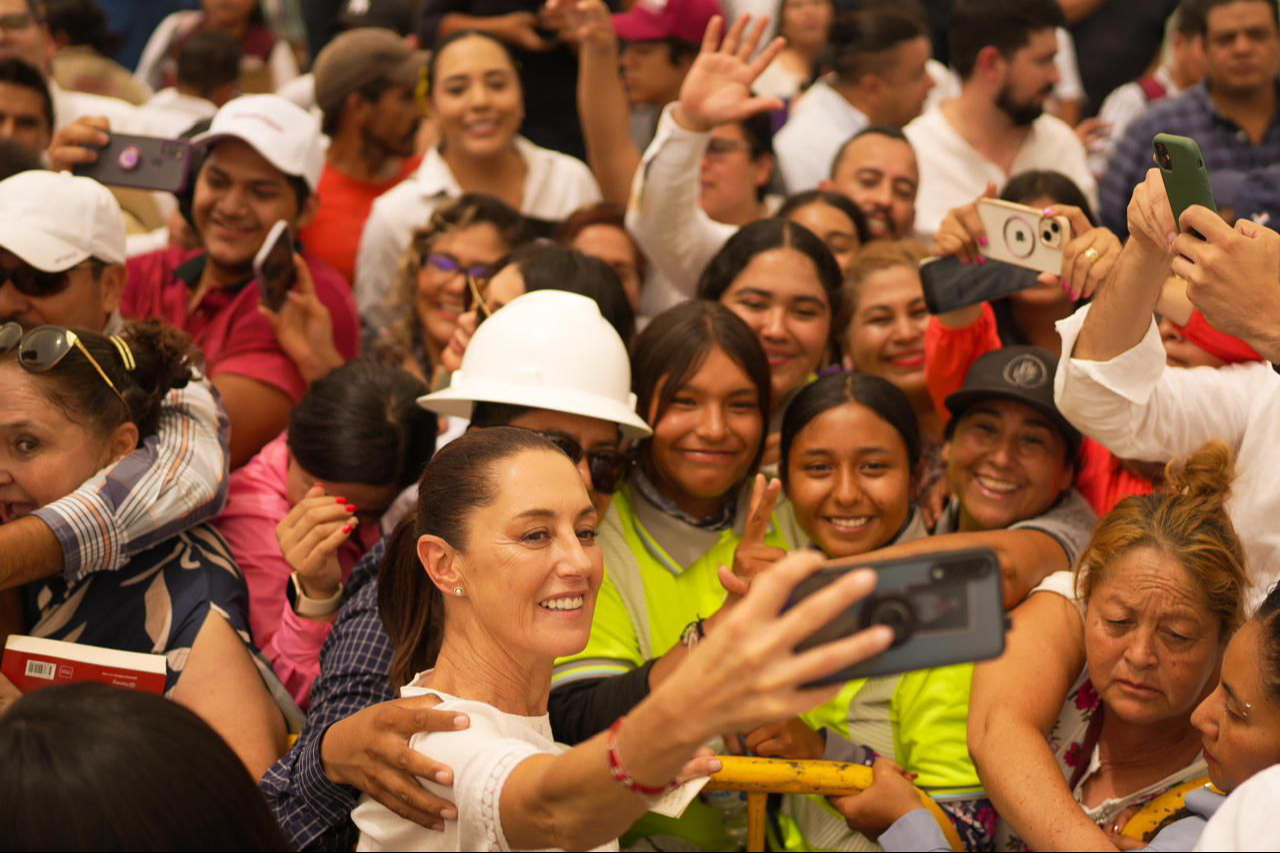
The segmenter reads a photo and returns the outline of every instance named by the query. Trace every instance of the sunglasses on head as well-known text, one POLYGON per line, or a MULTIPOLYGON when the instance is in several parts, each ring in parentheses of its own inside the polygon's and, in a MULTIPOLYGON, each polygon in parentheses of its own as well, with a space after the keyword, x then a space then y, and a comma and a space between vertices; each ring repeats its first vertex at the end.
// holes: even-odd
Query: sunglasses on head
POLYGON ((106 266, 97 261, 90 260, 63 271, 55 272, 44 272, 21 261, 13 268, 0 267, 0 288, 7 282, 12 282, 16 290, 24 296, 35 298, 45 298, 59 294, 70 285, 70 272, 87 266, 91 268, 106 266))
POLYGON ((585 454, 593 485, 596 491, 605 494, 613 494, 620 488, 624 480, 630 461, 627 455, 615 449, 585 451, 581 444, 571 436, 563 432, 534 430, 539 435, 545 438, 564 452, 576 466, 580 464, 585 454))
MULTIPOLYGON (((54 369, 72 350, 79 350, 110 389, 124 402, 123 395, 94 356, 88 350, 72 330, 61 327, 44 325, 25 332, 19 324, 10 322, 0 327, 0 357, 17 347, 19 364, 30 373, 42 373, 54 369)), ((137 366, 127 342, 117 336, 113 336, 109 340, 115 346, 126 369, 131 371, 137 366)))

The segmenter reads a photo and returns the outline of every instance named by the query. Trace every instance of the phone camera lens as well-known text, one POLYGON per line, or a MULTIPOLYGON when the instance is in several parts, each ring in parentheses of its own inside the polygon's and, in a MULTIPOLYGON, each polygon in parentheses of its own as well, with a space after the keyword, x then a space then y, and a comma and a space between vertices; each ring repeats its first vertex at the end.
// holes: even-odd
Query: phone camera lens
POLYGON ((863 628, 882 624, 893 629, 894 637, 892 647, 900 646, 912 636, 919 622, 912 603, 907 599, 898 595, 888 595, 872 599, 864 609, 863 628))
POLYGON ((142 157, 141 152, 136 146, 130 145, 122 150, 118 156, 117 161, 117 165, 124 171, 133 171, 140 165, 142 157))

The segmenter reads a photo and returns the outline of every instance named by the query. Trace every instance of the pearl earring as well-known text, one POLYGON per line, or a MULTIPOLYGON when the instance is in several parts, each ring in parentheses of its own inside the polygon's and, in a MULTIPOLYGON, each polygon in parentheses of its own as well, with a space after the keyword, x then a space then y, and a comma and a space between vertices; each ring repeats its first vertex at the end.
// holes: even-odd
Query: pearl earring
POLYGON ((459 598, 464 597, 464 589, 460 586, 456 586, 453 591, 454 595, 459 598))

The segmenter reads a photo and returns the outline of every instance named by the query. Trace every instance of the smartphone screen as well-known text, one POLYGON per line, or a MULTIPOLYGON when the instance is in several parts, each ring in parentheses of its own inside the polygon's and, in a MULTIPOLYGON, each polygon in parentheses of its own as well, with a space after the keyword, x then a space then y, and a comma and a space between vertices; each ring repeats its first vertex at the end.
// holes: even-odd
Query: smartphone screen
POLYGON ((288 293, 293 287, 296 277, 292 235, 285 220, 276 221, 255 260, 254 267, 260 291, 260 302, 273 311, 279 311, 284 304, 288 293))

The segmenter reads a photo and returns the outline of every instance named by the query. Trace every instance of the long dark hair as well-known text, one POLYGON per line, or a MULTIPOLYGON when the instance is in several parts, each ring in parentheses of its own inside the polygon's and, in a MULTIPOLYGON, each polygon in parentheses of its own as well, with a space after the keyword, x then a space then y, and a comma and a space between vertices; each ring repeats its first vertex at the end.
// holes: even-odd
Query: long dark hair
MULTIPOLYGON (((80 342, 112 381, 119 395, 107 385, 89 360, 80 351, 70 352, 51 369, 34 375, 42 392, 72 422, 90 427, 99 435, 107 435, 124 423, 131 422, 137 425, 140 439, 156 434, 163 398, 173 389, 185 387, 203 358, 187 333, 156 319, 126 324, 119 336, 137 363, 133 370, 127 370, 119 348, 107 336, 85 329, 73 329, 80 342)), ((0 363, 17 360, 20 348, 16 347, 0 357, 0 363)))
POLYGON ((913 475, 917 474, 922 451, 922 443, 917 419, 909 398, 895 385, 879 376, 848 371, 824 377, 806 386, 795 396, 784 414, 781 434, 779 471, 784 487, 788 484, 790 451, 799 433, 812 421, 829 410, 848 404, 857 404, 868 408, 897 431, 906 448, 909 468, 913 475))
MULTIPOLYGON (((701 367, 712 350, 718 348, 744 370, 756 388, 763 424, 767 426, 770 409, 771 380, 767 358, 757 337, 742 319, 718 302, 699 299, 685 302, 658 315, 636 338, 632 353, 632 386, 637 398, 637 411, 655 427, 670 407, 678 391, 701 367)), ((754 473, 760 462, 764 449, 763 431, 750 471, 754 473)), ((652 439, 646 439, 639 447, 642 459, 650 448, 652 439)))
POLYGON ((428 464, 420 479, 416 512, 399 522, 387 545, 378 580, 378 610, 394 652, 388 680, 394 691, 408 683, 416 673, 433 666, 443 641, 444 611, 442 596, 417 557, 417 541, 424 535, 438 536, 459 552, 467 550, 470 515, 495 501, 501 485, 499 463, 528 450, 544 450, 564 455, 562 450, 535 432, 511 427, 473 429, 443 447, 428 464))
POLYGON ((429 392, 426 384, 399 368, 366 359, 359 359, 337 369, 315 383, 291 415, 286 439, 291 455, 307 473, 322 480, 395 487, 399 491, 417 480, 435 448, 438 419, 415 403, 417 398, 429 392))
POLYGON ((0 720, 0 848, 7 850, 135 850, 139 851, 204 850, 249 851, 290 849, 256 785, 235 753, 205 722, 185 707, 154 695, 96 684, 78 684, 45 688, 20 698, 0 720))
POLYGON ((1007 201, 1023 204, 1035 199, 1046 197, 1057 203, 1071 205, 1080 208, 1090 224, 1096 226, 1097 222, 1094 212, 1085 194, 1071 178, 1060 172, 1049 170, 1027 170, 1012 177, 1001 190, 1000 198, 1007 201))

